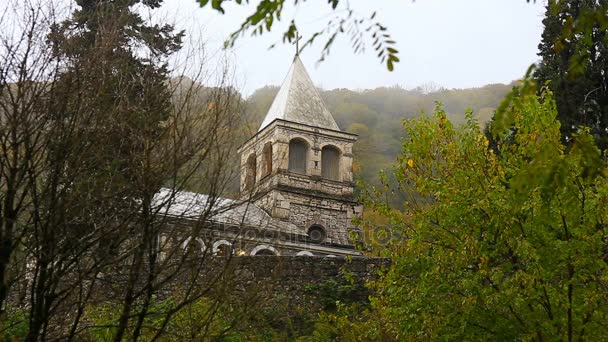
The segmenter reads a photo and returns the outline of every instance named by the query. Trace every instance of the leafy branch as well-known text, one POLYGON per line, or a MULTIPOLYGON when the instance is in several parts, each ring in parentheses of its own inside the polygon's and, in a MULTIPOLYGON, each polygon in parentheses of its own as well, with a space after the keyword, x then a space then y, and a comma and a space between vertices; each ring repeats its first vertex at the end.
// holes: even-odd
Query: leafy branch
MULTIPOLYGON (((370 40, 380 62, 386 64, 388 70, 392 72, 395 63, 399 62, 398 51, 395 47, 396 43, 391 37, 386 26, 376 19, 377 12, 373 12, 369 17, 356 14, 354 10, 349 7, 347 2, 346 10, 341 12, 327 23, 325 28, 312 34, 305 43, 302 48, 312 45, 316 39, 323 36, 327 37, 318 62, 324 61, 329 54, 332 46, 338 36, 345 33, 349 35, 352 49, 356 53, 364 53, 366 48, 366 39, 370 40)), ((254 13, 247 17, 238 30, 233 32, 225 43, 225 47, 232 47, 238 38, 250 31, 253 36, 261 35, 265 32, 270 32, 274 24, 281 19, 281 15, 284 8, 285 0, 262 0, 258 5, 254 13)), ((295 41, 298 30, 296 22, 292 19, 290 25, 284 33, 282 39, 283 43, 291 43, 295 41)), ((226 0, 198 0, 201 7, 209 6, 220 13, 226 14, 222 5, 226 0)), ((326 0, 335 12, 341 0, 326 0)), ((235 0, 237 5, 248 4, 250 0, 235 0)), ((305 0, 293 0, 294 6, 305 0)), ((274 48, 274 44, 269 48, 274 48)))

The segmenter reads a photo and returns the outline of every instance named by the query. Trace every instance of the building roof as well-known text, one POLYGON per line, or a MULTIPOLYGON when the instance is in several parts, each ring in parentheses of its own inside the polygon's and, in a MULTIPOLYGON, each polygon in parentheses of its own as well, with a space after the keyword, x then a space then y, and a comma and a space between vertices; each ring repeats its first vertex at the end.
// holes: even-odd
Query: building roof
POLYGON ((178 218, 197 220, 204 216, 211 223, 217 223, 238 226, 246 226, 272 230, 295 234, 301 234, 300 230, 293 224, 275 219, 253 203, 237 201, 220 197, 212 198, 205 194, 182 191, 177 191, 167 188, 163 188, 154 196, 154 206, 159 208, 159 213, 178 218))
POLYGON ((317 90, 311 80, 299 57, 296 56, 287 75, 266 116, 258 131, 260 131, 271 123, 276 119, 280 119, 334 130, 340 130, 331 114, 325 105, 317 90))

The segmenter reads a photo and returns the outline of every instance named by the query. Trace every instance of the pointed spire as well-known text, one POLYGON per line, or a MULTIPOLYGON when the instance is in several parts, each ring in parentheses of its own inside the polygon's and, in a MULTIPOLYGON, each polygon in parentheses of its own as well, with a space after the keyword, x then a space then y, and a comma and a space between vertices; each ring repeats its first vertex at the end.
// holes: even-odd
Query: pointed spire
POLYGON ((260 131, 276 119, 281 119, 313 126, 335 130, 340 130, 331 114, 326 107, 316 88, 315 88, 298 55, 296 55, 292 65, 263 122, 258 131, 260 131))

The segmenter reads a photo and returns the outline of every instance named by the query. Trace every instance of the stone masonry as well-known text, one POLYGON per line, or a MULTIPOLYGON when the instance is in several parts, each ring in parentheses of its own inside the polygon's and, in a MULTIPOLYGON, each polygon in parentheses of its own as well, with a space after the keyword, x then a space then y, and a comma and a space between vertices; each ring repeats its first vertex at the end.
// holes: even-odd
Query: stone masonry
POLYGON ((360 234, 351 221, 362 214, 362 207, 356 200, 354 193, 353 170, 353 146, 357 135, 341 131, 318 93, 297 55, 258 132, 248 141, 239 148, 241 159, 241 199, 249 201, 266 212, 274 219, 294 225, 300 235, 307 237, 307 241, 322 245, 329 245, 342 250, 341 255, 352 254, 354 243, 353 238, 360 234))
POLYGON ((290 122, 278 119, 241 147, 241 189, 245 189, 247 170, 247 161, 251 155, 256 155, 256 184, 253 193, 245 193, 253 198, 255 204, 265 210, 273 217, 293 223, 301 229, 304 235, 312 225, 323 227, 327 235, 327 242, 342 245, 350 245, 349 235, 351 232, 358 233, 352 223, 353 218, 361 215, 362 207, 355 201, 352 167, 353 160, 352 149, 356 136, 348 133, 290 122), (289 143, 293 138, 305 141, 308 145, 306 174, 293 173, 288 170, 289 143), (322 162, 321 151, 328 144, 340 151, 340 179, 335 181, 321 177, 322 162), (265 161, 263 150, 269 142, 272 147, 272 170, 264 174, 265 161))

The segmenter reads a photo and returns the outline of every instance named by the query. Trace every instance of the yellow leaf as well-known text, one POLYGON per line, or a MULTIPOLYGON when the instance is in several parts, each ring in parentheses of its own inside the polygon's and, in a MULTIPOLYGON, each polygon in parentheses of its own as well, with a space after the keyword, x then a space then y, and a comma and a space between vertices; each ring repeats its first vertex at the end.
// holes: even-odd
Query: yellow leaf
POLYGON ((414 161, 412 159, 408 159, 407 164, 409 168, 413 168, 414 164, 414 161))

